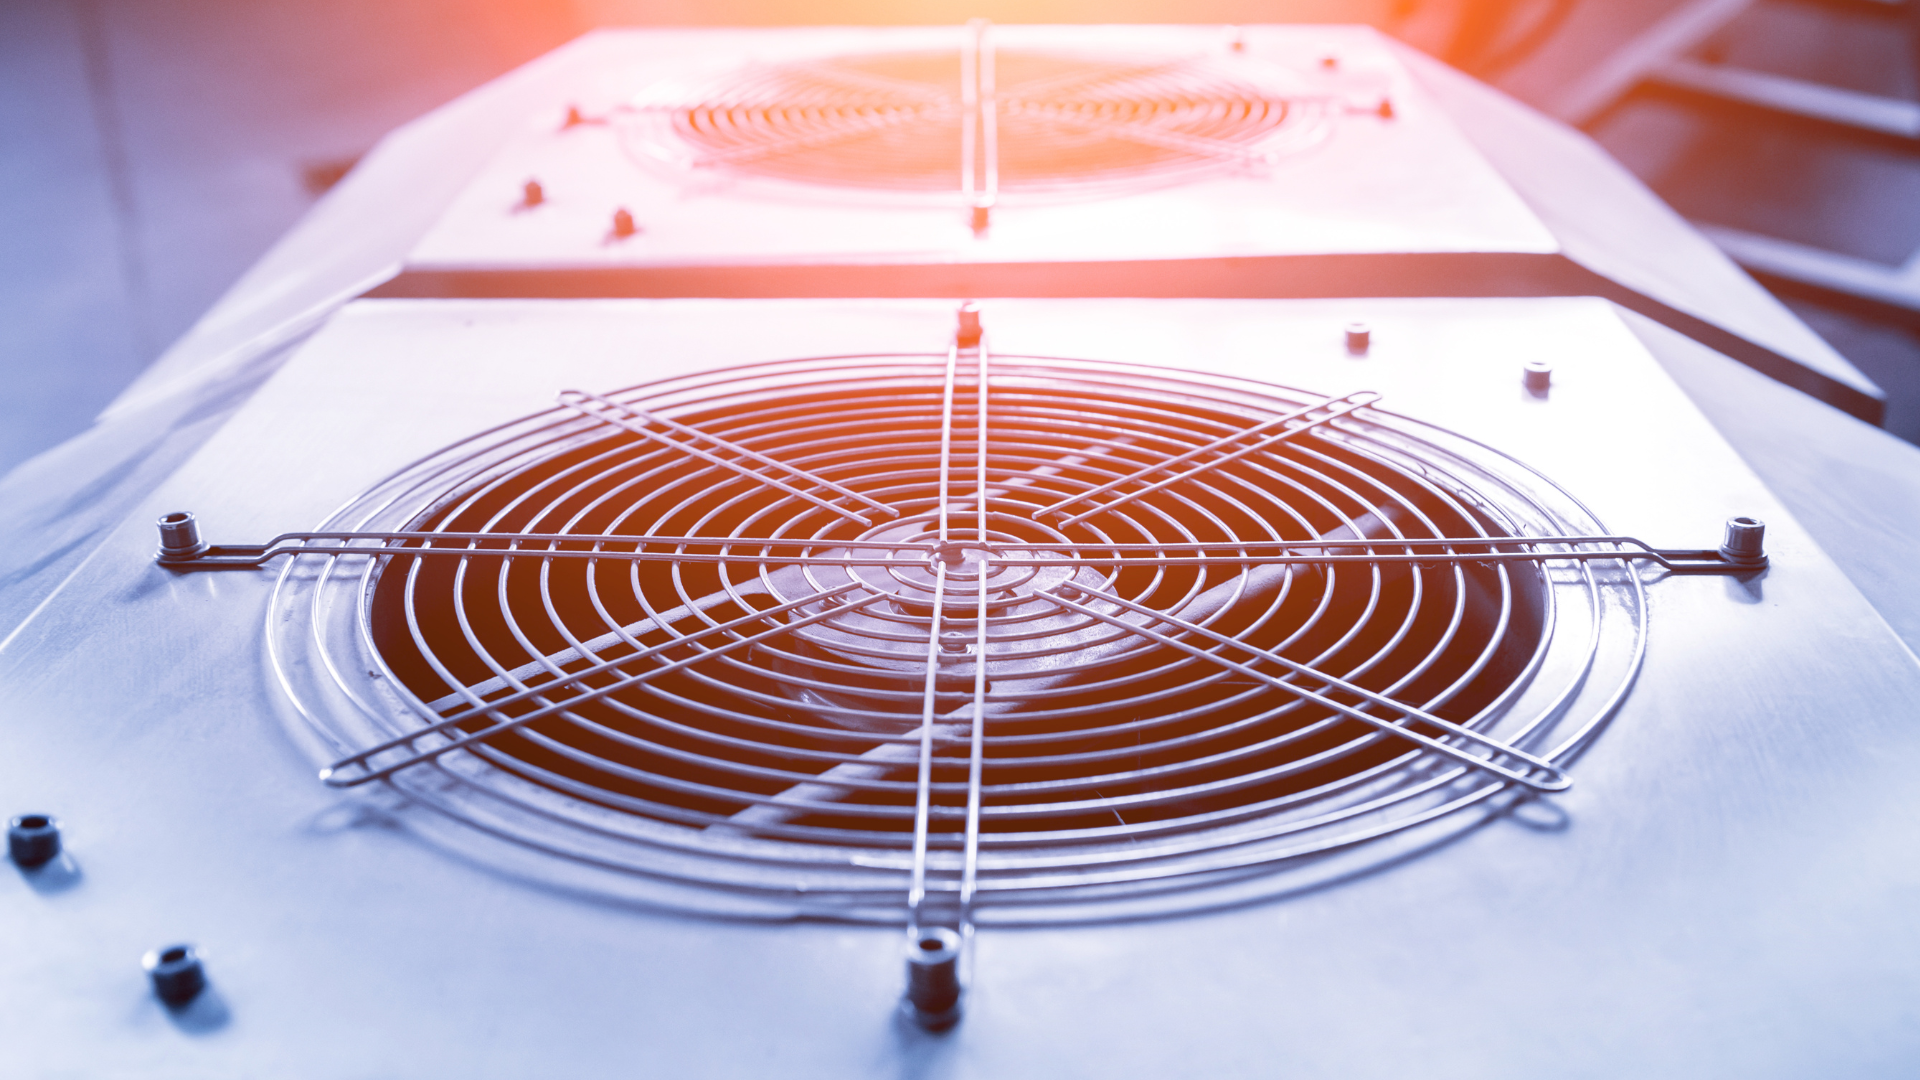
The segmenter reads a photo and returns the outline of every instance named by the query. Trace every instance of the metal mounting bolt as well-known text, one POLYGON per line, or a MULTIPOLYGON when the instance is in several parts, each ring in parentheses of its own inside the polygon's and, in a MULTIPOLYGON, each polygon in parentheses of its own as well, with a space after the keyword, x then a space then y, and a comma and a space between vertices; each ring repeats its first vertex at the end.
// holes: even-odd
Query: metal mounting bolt
POLYGON ((1523 368, 1523 385, 1530 393, 1543 394, 1548 390, 1552 381, 1552 366, 1543 360, 1528 361, 1523 368))
POLYGON ((1376 110, 1379 117, 1383 119, 1393 119, 1396 115, 1394 107, 1390 98, 1382 98, 1376 110))
POLYGON ((528 179, 523 188, 522 205, 527 208, 539 206, 545 201, 544 187, 535 179, 528 179))
POLYGON ((905 1003, 912 1018, 925 1029, 937 1031, 951 1027, 961 1016, 961 990, 958 968, 961 940, 955 931, 942 927, 918 927, 908 935, 907 958, 908 983, 905 1003))
POLYGON ((178 944, 151 951, 143 956, 142 965, 148 974, 156 995, 169 1006, 181 1006, 190 1001, 204 989, 207 980, 202 962, 195 949, 191 945, 178 944))
POLYGON ((958 320, 956 335, 956 343, 963 348, 970 348, 978 345, 983 335, 980 314, 976 306, 970 301, 961 304, 957 312, 958 320))
POLYGON ((615 238, 624 239, 634 236, 639 230, 631 213, 625 208, 618 208, 613 214, 612 234, 615 238))
POLYGON ((160 539, 158 557, 162 562, 190 560, 202 554, 208 549, 208 545, 202 541, 196 520, 192 512, 178 511, 162 515, 157 522, 160 539))
POLYGON ((970 226, 977 235, 983 233, 989 228, 991 219, 991 204, 983 204, 972 205, 970 213, 970 226))
POLYGON ((13 862, 22 868, 31 869, 48 863, 59 855, 61 848, 61 836, 56 819, 44 814, 26 814, 10 819, 8 841, 9 854, 13 862))
POLYGON ((1320 58, 1320 66, 1325 69, 1331 70, 1336 69, 1339 65, 1339 60, 1337 56, 1329 54, 1320 58))
POLYGON ((941 634, 939 645, 942 651, 951 654, 962 654, 967 652, 969 648, 968 637, 964 633, 949 631, 941 634))
POLYGON ((1347 325, 1345 332, 1346 348, 1349 354, 1357 356, 1366 354, 1370 351, 1371 337, 1370 327, 1366 323, 1356 321, 1347 325))
POLYGON ((1768 562, 1764 549, 1765 523, 1752 517, 1740 516, 1728 520, 1725 527, 1724 540, 1718 551, 1728 563, 1739 566, 1762 567, 1768 562))

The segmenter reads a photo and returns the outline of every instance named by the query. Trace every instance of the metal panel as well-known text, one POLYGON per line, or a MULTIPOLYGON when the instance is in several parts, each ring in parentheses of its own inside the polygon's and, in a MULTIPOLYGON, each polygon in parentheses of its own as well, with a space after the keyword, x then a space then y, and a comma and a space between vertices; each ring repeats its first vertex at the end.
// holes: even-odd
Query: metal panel
POLYGON ((1481 820, 1458 819, 1386 867, 1369 851, 1256 883, 1211 914, 1065 928, 982 931, 968 1018, 945 1038, 898 1026, 890 1013, 900 985, 897 931, 691 919, 593 897, 547 865, 438 830, 414 808, 332 795, 318 783, 259 651, 270 573, 171 575, 149 563, 157 512, 194 508, 215 540, 252 539, 315 520, 399 461, 546 403, 561 385, 613 386, 678 369, 828 352, 939 348, 952 325, 946 302, 360 302, 341 313, 124 526, 0 655, 0 689, 9 705, 0 783, 21 806, 62 816, 77 873, 0 876, 0 911, 19 930, 0 965, 0 1037, 25 1075, 682 1075, 892 1076, 1223 1075, 1379 1076, 1904 1074, 1920 1057, 1907 1009, 1919 987, 1920 842, 1908 824, 1920 798, 1920 735, 1908 718, 1920 670, 1860 596, 1690 405, 1604 303, 1589 301, 1350 301, 995 301, 982 306, 998 349, 1201 367, 1337 393, 1372 387, 1393 407, 1497 445, 1579 493, 1608 525, 1662 542, 1711 544, 1724 517, 1747 512, 1768 520, 1773 567, 1759 579, 1675 578, 1650 582, 1652 647, 1639 685, 1573 771, 1573 791, 1481 820), (168 1014, 143 989, 139 953, 179 937, 205 947, 216 997, 168 1014), (1547 357, 1556 371, 1544 398, 1521 388, 1522 362, 1547 357), (1341 331, 1354 318, 1372 324, 1373 350, 1350 357, 1341 331))
POLYGON ((1410 50, 1403 50, 1404 61, 1561 239, 1567 259, 1591 272, 1594 283, 1578 291, 1606 297, 1659 321, 1774 378, 1874 423, 1884 410, 1884 395, 1858 370, 1586 136, 1554 122, 1472 80, 1410 50))
POLYGON ((1706 415, 1888 621, 1909 648, 1920 652, 1920 454, 1920 448, 1762 377, 1734 361, 1646 318, 1628 312, 1623 318, 1706 415))
POLYGON ((570 103, 557 97, 514 123, 518 138, 476 176, 406 260, 415 273, 658 267, 1004 264, 1381 253, 1470 252, 1551 253, 1554 239, 1421 93, 1371 30, 1349 27, 1249 27, 1236 51, 1217 27, 1000 27, 991 31, 999 49, 1183 60, 1197 55, 1283 96, 1332 99, 1333 116, 1324 142, 1284 154, 1271 167, 1226 169, 1213 177, 1091 194, 1003 200, 984 235, 974 234, 957 186, 950 200, 904 199, 898 193, 756 180, 721 167, 692 170, 652 162, 633 147, 616 110, 632 102, 697 97, 704 82, 736 69, 870 52, 960 52, 969 32, 962 27, 707 32, 696 41, 639 30, 622 34, 591 70, 592 93, 573 106, 601 122, 562 126, 570 103), (610 234, 613 213, 629 207, 640 231, 626 240, 610 234), (546 196, 537 207, 519 206, 527 180, 538 179, 546 196), (1381 100, 1392 102, 1391 119, 1375 114, 1381 100))

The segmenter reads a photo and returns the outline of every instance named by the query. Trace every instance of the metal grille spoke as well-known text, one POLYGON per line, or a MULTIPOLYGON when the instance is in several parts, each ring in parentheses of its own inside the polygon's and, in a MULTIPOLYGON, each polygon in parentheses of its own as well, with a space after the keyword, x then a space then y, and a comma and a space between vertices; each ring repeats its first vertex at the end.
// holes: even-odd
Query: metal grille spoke
POLYGON ((1062 597, 1057 592, 1046 594, 1061 606, 1154 641, 1207 660, 1403 738, 1408 739, 1467 764, 1543 792, 1563 791, 1572 781, 1557 766, 1466 727, 1273 653, 1209 630, 1184 619, 1114 597, 1101 595, 1100 600, 1151 617, 1195 636, 1204 638, 1323 684, 1327 690, 1336 690, 1402 715, 1408 721, 1426 723, 1491 752, 1524 763, 1528 772, 1510 768, 1409 728, 1403 723, 1383 718, 1298 685, 1161 632, 1112 617, 1091 606, 1062 597))
POLYGON ((870 520, 804 491, 686 442, 671 439, 651 429, 650 424, 664 427, 689 438, 707 442, 738 456, 784 472, 790 476, 858 502, 884 514, 893 513, 889 507, 864 495, 768 456, 684 424, 619 403, 600 395, 570 389, 559 394, 559 403, 592 418, 621 427, 735 472, 748 479, 771 486, 864 525, 871 524, 870 520))
POLYGON ((1253 443, 1225 453, 1198 466, 1148 485, 1096 508, 1060 520, 1062 526, 1071 525, 1165 489, 1205 471, 1271 447, 1379 400, 1379 395, 1368 390, 1338 398, 1330 398, 1257 425, 1245 431, 1223 437, 1036 511, 1040 515, 1059 513, 1066 507, 1138 482, 1204 455, 1220 451, 1243 438, 1266 433, 1276 428, 1283 429, 1253 443))
MULTIPOLYGON (((835 609, 798 619, 717 646, 703 647, 698 655, 632 674, 621 673, 622 667, 653 660, 674 649, 698 644, 701 638, 728 635, 774 616, 851 591, 851 585, 794 601, 630 656, 600 662, 549 683, 488 701, 475 696, 462 711, 337 761, 321 771, 320 778, 331 786, 350 787, 385 778, 398 771, 487 740, 533 722, 672 673, 701 661, 725 655, 840 614, 835 609), (440 734, 483 716, 492 719, 492 726, 481 732, 464 734, 424 750, 413 747, 420 738, 440 734), (406 747, 410 755, 375 768, 370 760, 385 752, 406 747), (606 673, 620 673, 621 678, 600 687, 586 687, 583 680, 606 673), (520 715, 503 715, 502 709, 531 700, 540 707, 520 715), (579 691, 562 701, 548 701, 554 689, 572 687, 579 691), (342 775, 342 769, 358 768, 353 775, 342 775)), ((869 604, 877 598, 854 601, 855 606, 869 604)))

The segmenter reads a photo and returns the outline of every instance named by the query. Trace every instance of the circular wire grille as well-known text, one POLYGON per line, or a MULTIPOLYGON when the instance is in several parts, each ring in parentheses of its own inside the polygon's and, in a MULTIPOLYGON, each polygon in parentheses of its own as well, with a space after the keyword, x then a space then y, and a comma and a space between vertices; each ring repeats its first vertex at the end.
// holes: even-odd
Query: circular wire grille
MULTIPOLYGON (((1132 61, 1006 50, 995 53, 997 90, 992 101, 998 192, 1014 194, 1131 183, 1201 171, 1265 165, 1321 136, 1327 114, 1320 101, 1302 94, 1280 94, 1218 61, 1198 58, 1132 61)), ((961 58, 955 53, 905 53, 846 57, 750 69, 699 91, 694 100, 645 109, 628 128, 645 154, 691 166, 724 166, 738 172, 812 184, 924 192, 957 191, 962 184, 964 133, 974 115, 963 99, 961 58)))
POLYGON ((912 857, 921 740, 930 739, 928 889, 941 896, 959 887, 976 679, 984 667, 978 883, 982 901, 1097 900, 1242 874, 1429 822, 1507 789, 1505 779, 1355 717, 1356 708, 1444 739, 1434 717, 1552 760, 1567 755, 1614 706, 1638 665, 1643 601, 1637 576, 1613 561, 1476 562, 1420 547, 1431 561, 1237 562, 1253 541, 1309 542, 1304 557, 1425 537, 1601 535, 1600 524, 1549 482, 1480 445, 1373 408, 1356 408, 1258 448, 1235 437, 1325 404, 1297 390, 1162 369, 1032 357, 994 358, 984 448, 977 433, 981 391, 961 360, 950 398, 945 356, 827 357, 720 371, 593 396, 481 435, 404 470, 347 506, 322 528, 500 535, 461 555, 306 556, 290 565, 276 597, 271 636, 281 677, 333 752, 345 753, 462 717, 424 748, 516 718, 513 730, 395 771, 389 782, 481 831, 603 870, 849 913, 896 907, 912 857), (525 534, 578 536, 562 553, 494 555, 525 534), (1384 699, 1421 710, 1396 717, 1384 699))

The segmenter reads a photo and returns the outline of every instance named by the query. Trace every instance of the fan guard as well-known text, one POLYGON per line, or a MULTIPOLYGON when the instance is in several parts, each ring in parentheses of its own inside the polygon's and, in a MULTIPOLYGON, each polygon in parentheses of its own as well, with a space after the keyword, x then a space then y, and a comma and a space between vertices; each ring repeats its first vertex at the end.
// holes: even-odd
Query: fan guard
POLYGON ((988 385, 985 471, 977 472, 979 381, 967 355, 828 356, 677 377, 592 396, 473 437, 398 472, 333 515, 325 529, 579 535, 569 553, 445 557, 305 555, 288 564, 268 620, 274 667, 327 754, 355 752, 467 713, 450 736, 542 709, 514 732, 429 757, 384 779, 454 821, 611 879, 787 912, 896 919, 914 862, 917 747, 931 739, 923 889, 933 904, 961 890, 982 559, 986 560, 986 686, 977 864, 979 918, 1125 899, 1160 910, 1197 885, 1230 881, 1432 822, 1514 788, 1501 777, 1354 719, 1371 695, 1403 702, 1548 761, 1563 761, 1613 709, 1640 664, 1645 599, 1639 577, 1622 561, 1235 564, 1246 542, 1492 535, 1601 535, 1600 523, 1549 481, 1482 445, 1367 405, 1224 376, 1059 358, 994 357, 988 385), (610 534, 688 537, 650 562, 588 557, 610 534), (1318 700, 1220 661, 1249 659, 1219 639, 1243 641, 1298 667, 1267 669, 1318 700), (1292 415, 1293 436, 1252 449, 1237 437, 1292 415), (854 497, 767 482, 796 474, 837 485, 854 497), (1127 479, 1178 458, 1190 476, 1127 479), (1219 636, 1204 639, 1146 613, 1168 612, 1219 636), (988 491, 985 536, 978 531, 975 475, 988 491), (607 692, 620 678, 658 667, 671 671, 607 692), (936 560, 956 587, 936 594, 936 560))
POLYGON ((994 85, 983 105, 967 86, 976 69, 966 53, 934 52, 857 55, 750 68, 686 94, 666 88, 649 95, 623 124, 630 146, 649 159, 807 184, 925 194, 963 192, 968 199, 1152 184, 1213 172, 1264 168, 1323 137, 1331 114, 1323 97, 1269 88, 1275 74, 1210 57, 1118 58, 1017 50, 990 51, 994 85), (975 126, 981 109, 991 116, 993 136, 975 126))

